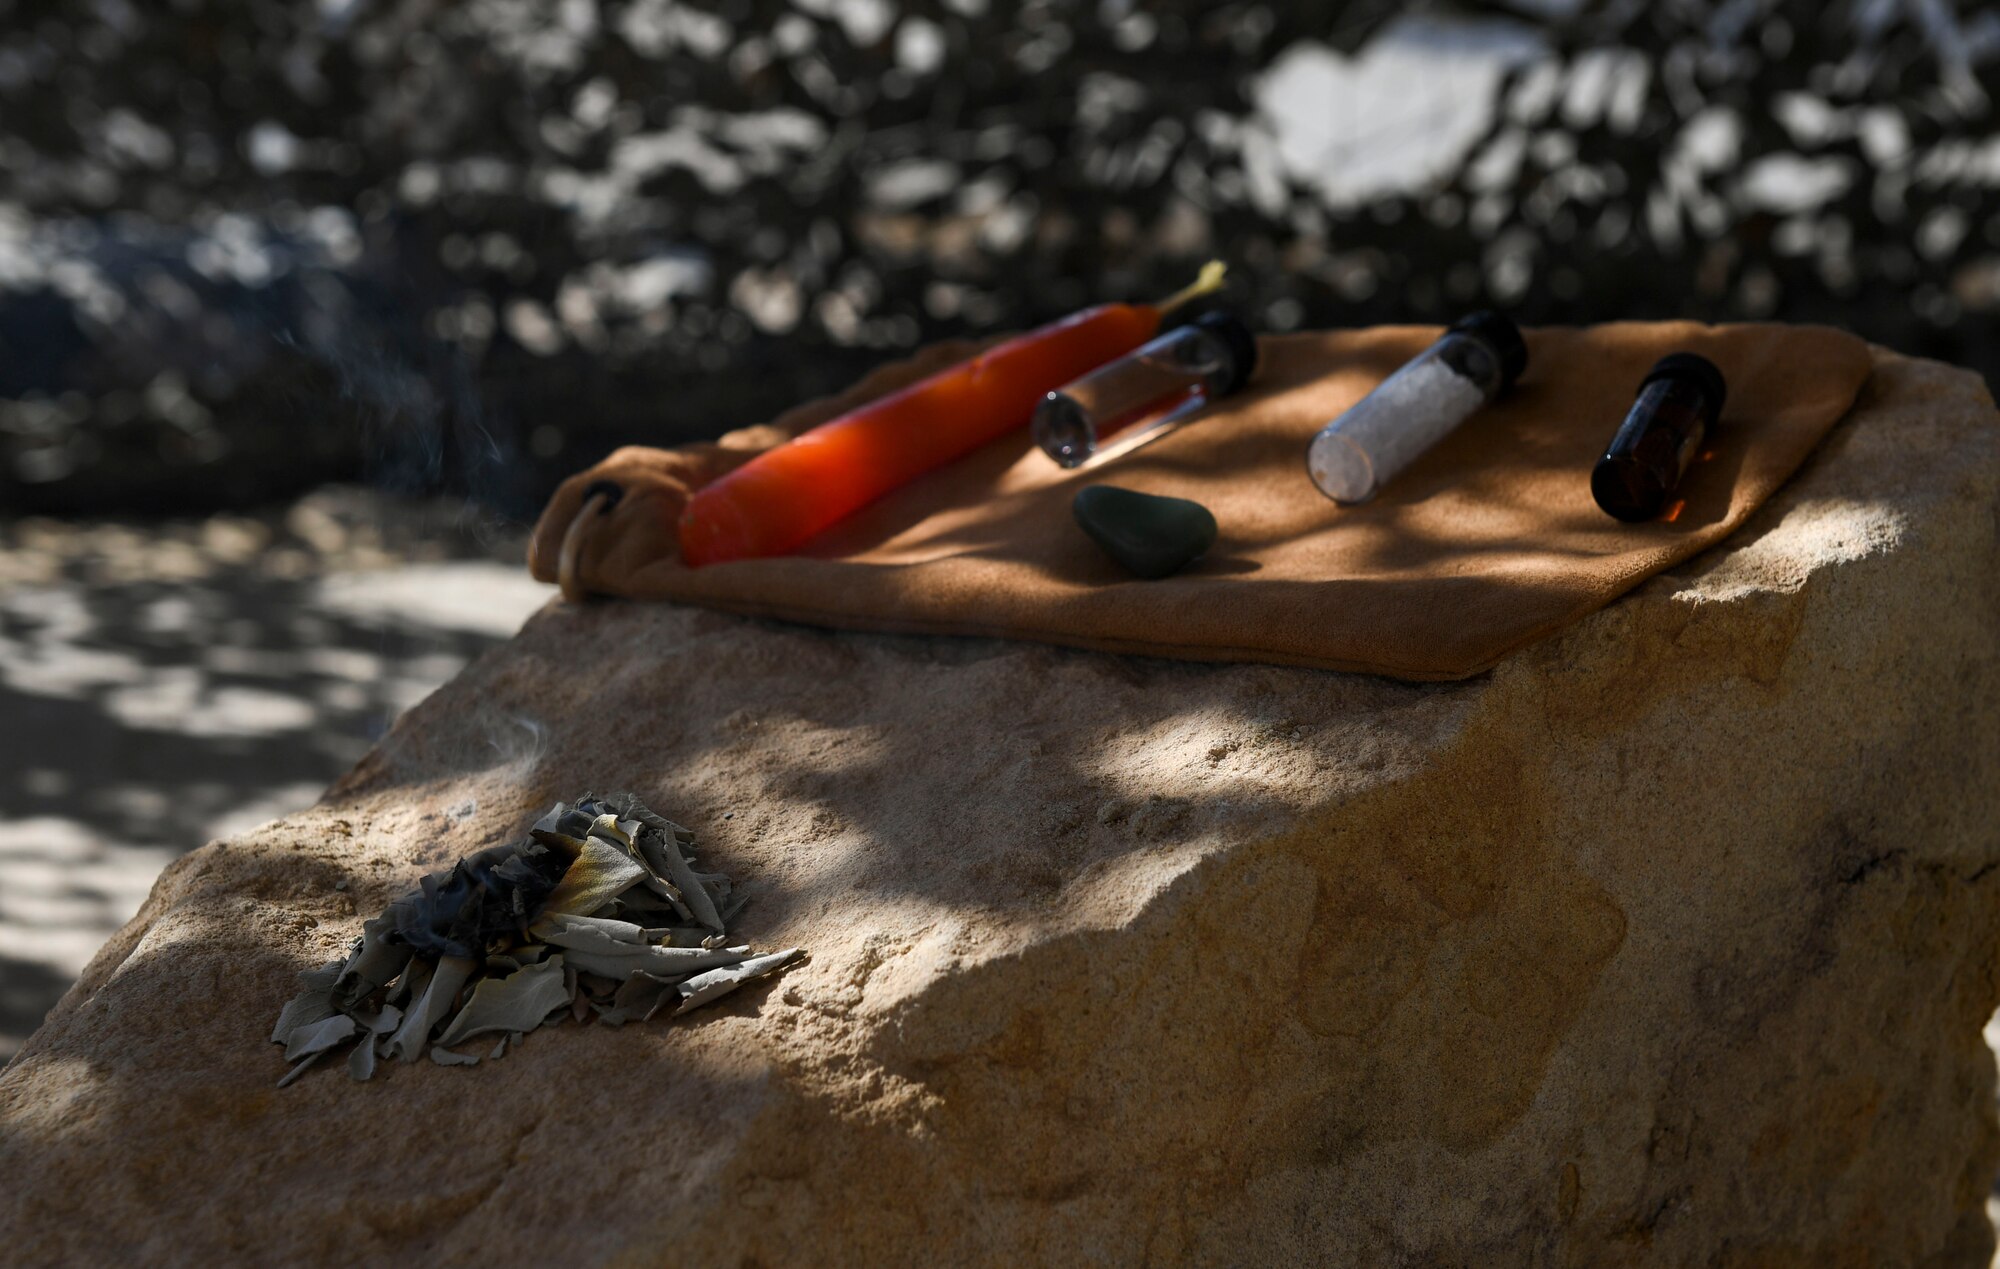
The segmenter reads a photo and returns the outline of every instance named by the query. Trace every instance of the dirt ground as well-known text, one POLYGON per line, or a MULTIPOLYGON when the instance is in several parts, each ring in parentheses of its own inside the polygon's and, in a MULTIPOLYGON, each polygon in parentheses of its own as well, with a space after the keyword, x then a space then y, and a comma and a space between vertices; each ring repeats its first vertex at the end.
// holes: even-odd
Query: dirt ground
POLYGON ((407 500, 355 489, 329 488, 267 513, 161 524, 29 520, 0 525, 0 847, 0 1064, 10 1058, 102 942, 135 913, 163 864, 202 843, 311 804, 403 710, 455 674, 467 660, 508 637, 552 592, 529 579, 522 564, 525 535, 464 506, 407 500))

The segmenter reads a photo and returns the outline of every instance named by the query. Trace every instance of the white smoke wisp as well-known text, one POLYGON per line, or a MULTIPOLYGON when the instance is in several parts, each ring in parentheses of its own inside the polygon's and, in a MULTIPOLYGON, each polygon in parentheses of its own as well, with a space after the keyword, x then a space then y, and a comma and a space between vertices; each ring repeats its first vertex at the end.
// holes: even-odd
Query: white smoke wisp
POLYGON ((381 742, 377 750, 390 778, 399 784, 427 786, 429 809, 455 820, 469 819, 480 807, 475 788, 493 789, 497 783, 526 786, 534 783, 550 746, 549 728, 535 718, 490 707, 476 708, 464 729, 409 728, 399 722, 381 742))
POLYGON ((537 720, 521 714, 507 716, 507 727, 496 726, 489 722, 485 724, 487 743, 499 760, 498 767, 518 770, 518 774, 524 777, 531 774, 540 764, 548 749, 548 728, 537 720))
MULTIPOLYGON (((475 820, 484 804, 480 790, 491 792, 495 781, 514 786, 533 786, 537 772, 549 749, 549 728, 542 722, 524 714, 482 709, 474 720, 475 726, 456 756, 458 760, 444 763, 453 773, 433 787, 428 809, 442 816, 453 829, 475 820)), ((496 814, 507 814, 504 796, 493 806, 496 814)))

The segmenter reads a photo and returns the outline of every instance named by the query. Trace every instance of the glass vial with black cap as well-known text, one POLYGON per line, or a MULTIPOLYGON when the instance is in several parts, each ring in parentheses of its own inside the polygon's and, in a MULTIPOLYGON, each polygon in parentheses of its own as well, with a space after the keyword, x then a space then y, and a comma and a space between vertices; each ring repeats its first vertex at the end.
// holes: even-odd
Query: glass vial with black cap
POLYGON ((1407 363, 1317 434, 1307 447, 1307 468, 1316 487, 1329 498, 1346 505, 1367 502, 1391 479, 1516 381, 1527 365, 1527 346, 1517 326, 1501 313, 1482 311, 1463 317, 1429 348, 1407 363))
POLYGON ((1726 383, 1720 370, 1709 360, 1693 353, 1674 353, 1657 362, 1642 381, 1633 406, 1591 474, 1593 498, 1606 513, 1622 521, 1641 522, 1659 517, 1718 421, 1726 397, 1726 383))
POLYGON ((1062 467, 1075 468, 1094 458, 1101 461, 1163 435, 1214 401, 1242 389, 1254 372, 1257 360, 1256 338, 1238 316, 1216 309, 1162 333, 1138 349, 1047 395, 1032 417, 1032 432, 1039 447, 1062 467))

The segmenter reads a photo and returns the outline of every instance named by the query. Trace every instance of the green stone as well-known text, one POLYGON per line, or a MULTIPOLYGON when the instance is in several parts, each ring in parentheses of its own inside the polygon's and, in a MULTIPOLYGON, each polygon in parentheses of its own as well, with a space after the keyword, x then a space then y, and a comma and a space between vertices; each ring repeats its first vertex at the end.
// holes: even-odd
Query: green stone
POLYGON ((1084 531, 1115 560, 1138 577, 1156 579, 1170 575, 1202 555, 1214 542, 1219 531, 1213 513, 1198 503, 1184 499, 1146 494, 1110 486, 1099 485, 1082 488, 1072 503, 1073 514, 1084 531))

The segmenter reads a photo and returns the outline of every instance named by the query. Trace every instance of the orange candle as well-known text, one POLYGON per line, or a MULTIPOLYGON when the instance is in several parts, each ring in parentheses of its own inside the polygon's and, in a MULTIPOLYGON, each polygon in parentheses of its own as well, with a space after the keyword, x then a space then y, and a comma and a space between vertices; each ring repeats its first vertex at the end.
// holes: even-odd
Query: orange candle
POLYGON ((1006 341, 974 358, 821 425, 765 453, 691 495, 679 525, 682 559, 693 566, 788 553, 841 519, 910 481, 1024 425, 1046 394, 1147 342, 1157 331, 1164 311, 1221 285, 1222 265, 1211 263, 1193 286, 1159 305, 1108 304, 1092 308, 1006 341))

